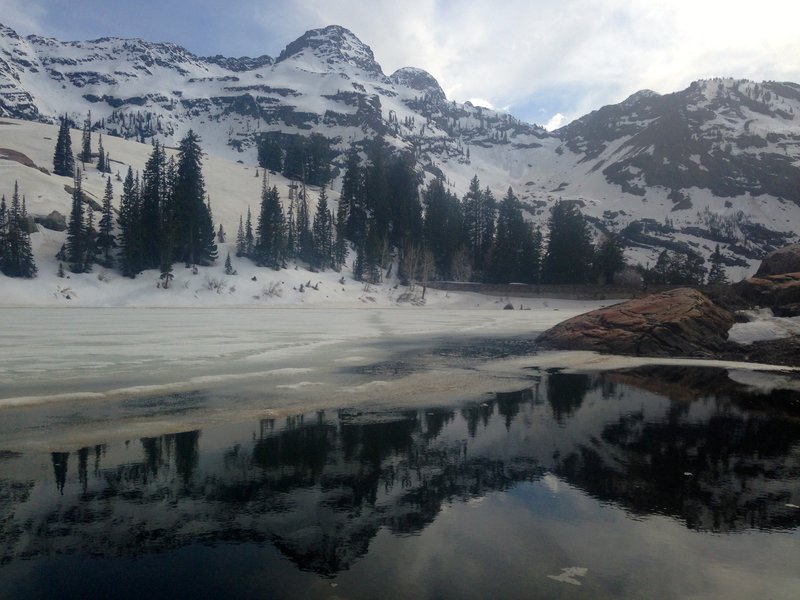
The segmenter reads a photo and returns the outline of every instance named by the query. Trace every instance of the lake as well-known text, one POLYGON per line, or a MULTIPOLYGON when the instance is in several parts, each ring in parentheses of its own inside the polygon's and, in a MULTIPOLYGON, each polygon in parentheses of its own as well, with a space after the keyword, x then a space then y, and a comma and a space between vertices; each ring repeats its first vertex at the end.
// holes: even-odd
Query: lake
POLYGON ((17 311, 2 324, 19 341, 34 323, 44 324, 24 347, 28 359, 2 355, 0 372, 0 598, 174 597, 387 598, 797 598, 800 580, 800 393, 794 380, 771 386, 779 377, 717 367, 644 365, 602 372, 564 372, 536 352, 530 333, 548 316, 454 311, 405 312, 245 311, 226 316, 200 311, 191 315, 122 311, 17 311), (309 327, 301 335, 293 330, 303 320, 309 327), (79 314, 81 327, 63 319, 79 314))

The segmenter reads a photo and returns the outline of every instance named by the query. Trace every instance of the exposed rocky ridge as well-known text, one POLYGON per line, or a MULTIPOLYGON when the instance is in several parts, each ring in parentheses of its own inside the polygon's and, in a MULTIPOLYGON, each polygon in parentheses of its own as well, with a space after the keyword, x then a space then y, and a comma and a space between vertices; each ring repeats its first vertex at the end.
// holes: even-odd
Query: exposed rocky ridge
POLYGON ((734 314, 717 306, 702 293, 691 288, 679 288, 590 312, 565 321, 543 333, 537 340, 542 347, 555 349, 584 350, 627 355, 658 356, 708 356, 727 347, 727 332, 734 323, 734 314))
POLYGON ((607 178, 634 193, 644 194, 647 187, 660 186, 674 191, 676 205, 681 199, 679 191, 693 187, 710 189, 717 196, 730 197, 748 193, 755 195, 767 194, 800 203, 800 171, 792 151, 800 141, 800 128, 795 121, 800 95, 800 84, 721 79, 695 82, 685 90, 663 96, 646 91, 635 94, 620 104, 601 108, 559 130, 558 134, 572 151, 584 153, 584 161, 603 171, 607 178), (767 120, 774 122, 770 130, 762 129, 767 120))

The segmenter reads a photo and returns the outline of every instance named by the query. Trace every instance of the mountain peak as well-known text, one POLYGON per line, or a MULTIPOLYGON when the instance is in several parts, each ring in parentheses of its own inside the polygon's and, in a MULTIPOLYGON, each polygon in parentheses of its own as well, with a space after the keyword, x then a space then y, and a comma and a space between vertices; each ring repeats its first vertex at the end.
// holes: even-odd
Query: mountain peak
POLYGON ((12 38, 13 39, 19 39, 19 36, 15 30, 7 26, 0 22, 0 35, 12 38))
POLYGON ((434 100, 438 102, 442 102, 446 101, 446 96, 437 80, 429 73, 425 70, 413 67, 403 67, 394 72, 389 79, 396 85, 401 85, 413 90, 426 93, 434 100))
POLYGON ((310 30, 286 46, 275 62, 280 62, 303 54, 307 51, 327 63, 344 62, 350 64, 370 73, 383 75, 380 65, 375 61, 373 52, 369 46, 364 43, 351 31, 339 25, 331 25, 323 28, 310 30))
POLYGON ((660 94, 656 92, 649 89, 642 89, 632 94, 622 102, 619 105, 623 107, 628 108, 643 100, 660 97, 660 94))

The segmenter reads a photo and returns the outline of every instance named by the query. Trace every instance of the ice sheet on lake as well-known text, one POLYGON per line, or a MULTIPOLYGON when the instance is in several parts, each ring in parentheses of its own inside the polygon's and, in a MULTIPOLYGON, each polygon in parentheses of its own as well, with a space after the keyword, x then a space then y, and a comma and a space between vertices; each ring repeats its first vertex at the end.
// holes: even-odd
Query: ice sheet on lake
POLYGON ((548 575, 549 578, 559 582, 573 585, 580 586, 581 582, 576 578, 583 577, 588 573, 588 569, 584 567, 568 567, 566 568, 562 568, 561 574, 557 575, 548 575))

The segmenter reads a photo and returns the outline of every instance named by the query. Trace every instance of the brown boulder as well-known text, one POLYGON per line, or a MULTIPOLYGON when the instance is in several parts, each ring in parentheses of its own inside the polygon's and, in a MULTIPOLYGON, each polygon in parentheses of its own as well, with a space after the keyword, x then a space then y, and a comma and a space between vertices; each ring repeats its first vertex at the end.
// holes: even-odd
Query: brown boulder
POLYGON ((726 347, 727 334, 734 321, 732 313, 717 306, 702 293, 691 288, 679 288, 586 313, 563 322, 545 332, 537 340, 545 348, 572 350, 587 350, 617 354, 651 356, 707 356, 726 347))
POLYGON ((777 275, 756 276, 742 281, 734 285, 735 290, 746 300, 760 306, 771 308, 777 316, 796 316, 800 312, 796 312, 800 303, 800 272, 794 272, 777 275))
POLYGON ((800 272, 800 243, 786 246, 770 253, 764 258, 756 273, 756 277, 768 275, 776 275, 800 272))

